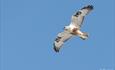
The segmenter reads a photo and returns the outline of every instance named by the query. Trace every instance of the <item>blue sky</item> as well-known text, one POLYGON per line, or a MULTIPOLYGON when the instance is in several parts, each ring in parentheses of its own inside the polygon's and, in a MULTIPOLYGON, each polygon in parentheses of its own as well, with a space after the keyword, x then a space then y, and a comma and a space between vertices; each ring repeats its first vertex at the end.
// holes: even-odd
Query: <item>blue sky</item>
POLYGON ((115 23, 114 17, 115 13, 114 4, 114 0, 1 0, 1 56, 1 66, 1 70, 100 70, 104 69, 109 70, 113 70, 115 65, 114 61, 115 57, 115 43, 114 45, 115 37, 115 33, 114 29, 115 23), (53 49, 53 42, 57 34, 62 31, 64 26, 69 24, 70 23, 71 15, 81 8, 87 4, 91 4, 94 5, 94 9, 90 14, 86 16, 84 23, 82 27, 82 31, 87 32, 89 33, 89 37, 88 39, 84 41, 77 37, 72 39, 65 43, 63 48, 60 51, 60 53, 55 53, 53 49))

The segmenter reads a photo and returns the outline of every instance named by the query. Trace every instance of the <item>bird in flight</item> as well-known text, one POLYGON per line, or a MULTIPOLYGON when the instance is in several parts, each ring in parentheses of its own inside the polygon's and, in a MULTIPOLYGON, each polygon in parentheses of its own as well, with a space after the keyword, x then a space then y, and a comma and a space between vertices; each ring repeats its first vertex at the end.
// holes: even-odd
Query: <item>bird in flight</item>
POLYGON ((83 40, 87 39, 88 37, 88 33, 84 32, 83 32, 80 30, 81 26, 83 23, 84 18, 89 12, 93 10, 93 6, 92 5, 89 5, 85 6, 79 10, 73 15, 72 16, 70 25, 64 27, 64 31, 59 33, 56 38, 53 44, 54 47, 52 48, 56 51, 54 52, 59 52, 60 48, 63 46, 64 42, 65 42, 70 39, 70 38, 74 36, 78 36, 83 40))

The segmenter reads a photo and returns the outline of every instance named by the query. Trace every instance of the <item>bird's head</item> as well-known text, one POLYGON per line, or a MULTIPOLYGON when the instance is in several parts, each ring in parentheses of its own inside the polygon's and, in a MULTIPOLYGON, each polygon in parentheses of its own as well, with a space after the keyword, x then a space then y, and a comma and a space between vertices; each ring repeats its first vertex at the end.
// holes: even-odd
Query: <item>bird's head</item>
POLYGON ((68 30, 70 27, 69 26, 65 26, 64 29, 64 30, 68 30))

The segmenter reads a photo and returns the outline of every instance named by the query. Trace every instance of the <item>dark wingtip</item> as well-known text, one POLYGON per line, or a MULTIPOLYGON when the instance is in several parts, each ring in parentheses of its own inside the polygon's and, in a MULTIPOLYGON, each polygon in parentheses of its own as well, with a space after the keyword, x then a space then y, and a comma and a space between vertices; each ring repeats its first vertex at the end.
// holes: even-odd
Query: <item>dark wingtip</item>
POLYGON ((88 9, 93 10, 94 8, 94 6, 92 5, 88 5, 82 8, 83 9, 88 9))
POLYGON ((55 46, 54 49, 54 51, 57 52, 59 52, 59 48, 58 50, 55 46))
POLYGON ((92 5, 88 5, 87 7, 91 9, 91 10, 95 7, 92 5))
POLYGON ((53 48, 55 52, 59 52, 59 48, 56 48, 55 44, 52 44, 55 46, 53 48))

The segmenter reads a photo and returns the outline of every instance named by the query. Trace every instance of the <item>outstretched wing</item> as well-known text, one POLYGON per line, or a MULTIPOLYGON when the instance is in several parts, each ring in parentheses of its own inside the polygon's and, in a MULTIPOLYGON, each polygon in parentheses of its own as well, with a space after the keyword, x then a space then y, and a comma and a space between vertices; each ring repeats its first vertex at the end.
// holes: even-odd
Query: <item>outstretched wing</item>
POLYGON ((72 14, 71 24, 79 28, 80 28, 83 22, 85 16, 92 10, 93 10, 93 6, 92 5, 88 5, 84 7, 73 15, 72 14))
POLYGON ((57 52, 59 52, 60 49, 64 43, 65 42, 73 36, 73 35, 66 31, 62 32, 60 32, 57 36, 57 38, 55 40, 53 46, 54 44, 54 50, 57 52))

